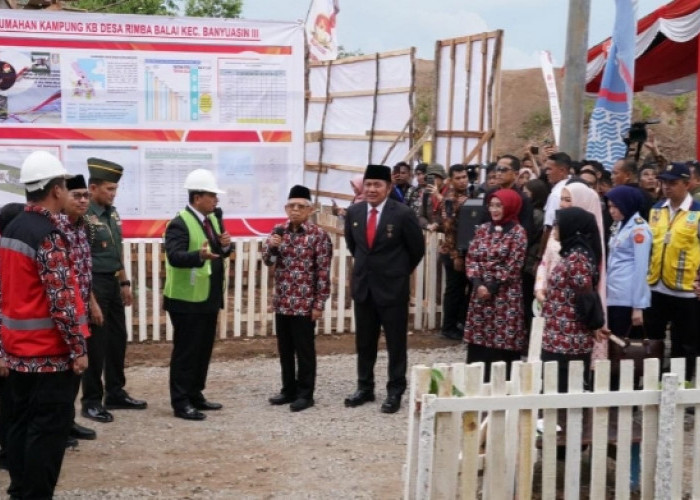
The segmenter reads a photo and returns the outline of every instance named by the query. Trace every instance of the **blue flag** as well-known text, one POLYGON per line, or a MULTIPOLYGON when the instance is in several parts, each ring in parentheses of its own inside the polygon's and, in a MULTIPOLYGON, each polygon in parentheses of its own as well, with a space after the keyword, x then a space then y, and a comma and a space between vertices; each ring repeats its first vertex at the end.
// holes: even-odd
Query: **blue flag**
POLYGON ((616 15, 612 40, 597 99, 589 124, 586 153, 586 159, 598 160, 609 170, 617 160, 625 158, 626 146, 622 139, 627 133, 631 123, 634 79, 636 24, 636 0, 615 0, 616 8, 616 15))

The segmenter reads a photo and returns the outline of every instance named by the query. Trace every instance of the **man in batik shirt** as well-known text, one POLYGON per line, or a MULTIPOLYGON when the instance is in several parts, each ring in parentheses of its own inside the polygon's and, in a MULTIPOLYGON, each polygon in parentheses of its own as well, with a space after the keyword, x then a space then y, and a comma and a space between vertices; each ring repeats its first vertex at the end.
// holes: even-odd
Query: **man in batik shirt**
POLYGON ((276 226, 265 244, 263 260, 268 267, 274 265, 275 287, 274 303, 277 336, 282 376, 282 388, 280 394, 270 398, 269 402, 274 405, 290 404, 290 410, 295 412, 304 410, 314 405, 313 395, 316 375, 315 330, 316 321, 321 318, 324 305, 330 295, 330 266, 332 255, 332 243, 326 232, 308 220, 313 211, 309 188, 297 185, 291 189, 285 209, 289 219, 285 224, 276 226))

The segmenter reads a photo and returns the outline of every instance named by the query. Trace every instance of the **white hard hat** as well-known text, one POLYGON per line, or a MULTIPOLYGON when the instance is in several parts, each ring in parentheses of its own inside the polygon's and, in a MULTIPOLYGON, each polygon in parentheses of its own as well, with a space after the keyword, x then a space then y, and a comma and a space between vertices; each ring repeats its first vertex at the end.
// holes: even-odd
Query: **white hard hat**
POLYGON ((26 189, 31 192, 43 189, 52 179, 59 178, 71 178, 60 160, 46 151, 41 150, 31 153, 24 161, 21 165, 19 182, 25 184, 26 189))
POLYGON ((188 174, 184 184, 184 188, 190 191, 201 191, 218 194, 222 194, 226 192, 220 189, 219 189, 214 176, 209 170, 203 169, 196 169, 188 174))

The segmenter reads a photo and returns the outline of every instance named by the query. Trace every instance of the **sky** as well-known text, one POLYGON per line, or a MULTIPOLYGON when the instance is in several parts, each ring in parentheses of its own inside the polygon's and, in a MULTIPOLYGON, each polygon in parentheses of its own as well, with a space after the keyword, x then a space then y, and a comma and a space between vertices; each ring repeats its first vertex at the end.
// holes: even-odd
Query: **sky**
MULTIPOLYGON (((568 4, 566 0, 339 0, 340 8, 337 23, 338 43, 350 51, 360 50, 364 54, 416 47, 418 58, 434 59, 435 40, 445 39, 499 29, 504 29, 504 48, 502 69, 519 69, 539 66, 539 51, 548 49, 553 55, 555 66, 561 66, 564 60, 568 4)), ((242 17, 249 19, 293 21, 305 18, 309 5, 307 0, 244 0, 242 17)), ((611 35, 615 11, 614 0, 591 0, 591 11, 588 46, 591 47, 611 35)), ((671 0, 638 0, 638 18, 642 17, 671 0)))

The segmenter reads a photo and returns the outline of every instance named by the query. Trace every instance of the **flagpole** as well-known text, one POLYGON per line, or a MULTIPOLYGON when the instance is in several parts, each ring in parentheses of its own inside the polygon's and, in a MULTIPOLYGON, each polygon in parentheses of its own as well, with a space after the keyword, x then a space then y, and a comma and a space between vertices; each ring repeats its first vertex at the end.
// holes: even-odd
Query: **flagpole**
POLYGON ((561 141, 559 145, 559 150, 567 153, 575 160, 581 160, 581 146, 583 135, 584 99, 588 30, 590 11, 590 0, 569 0, 569 5, 564 84, 562 112, 561 141))

